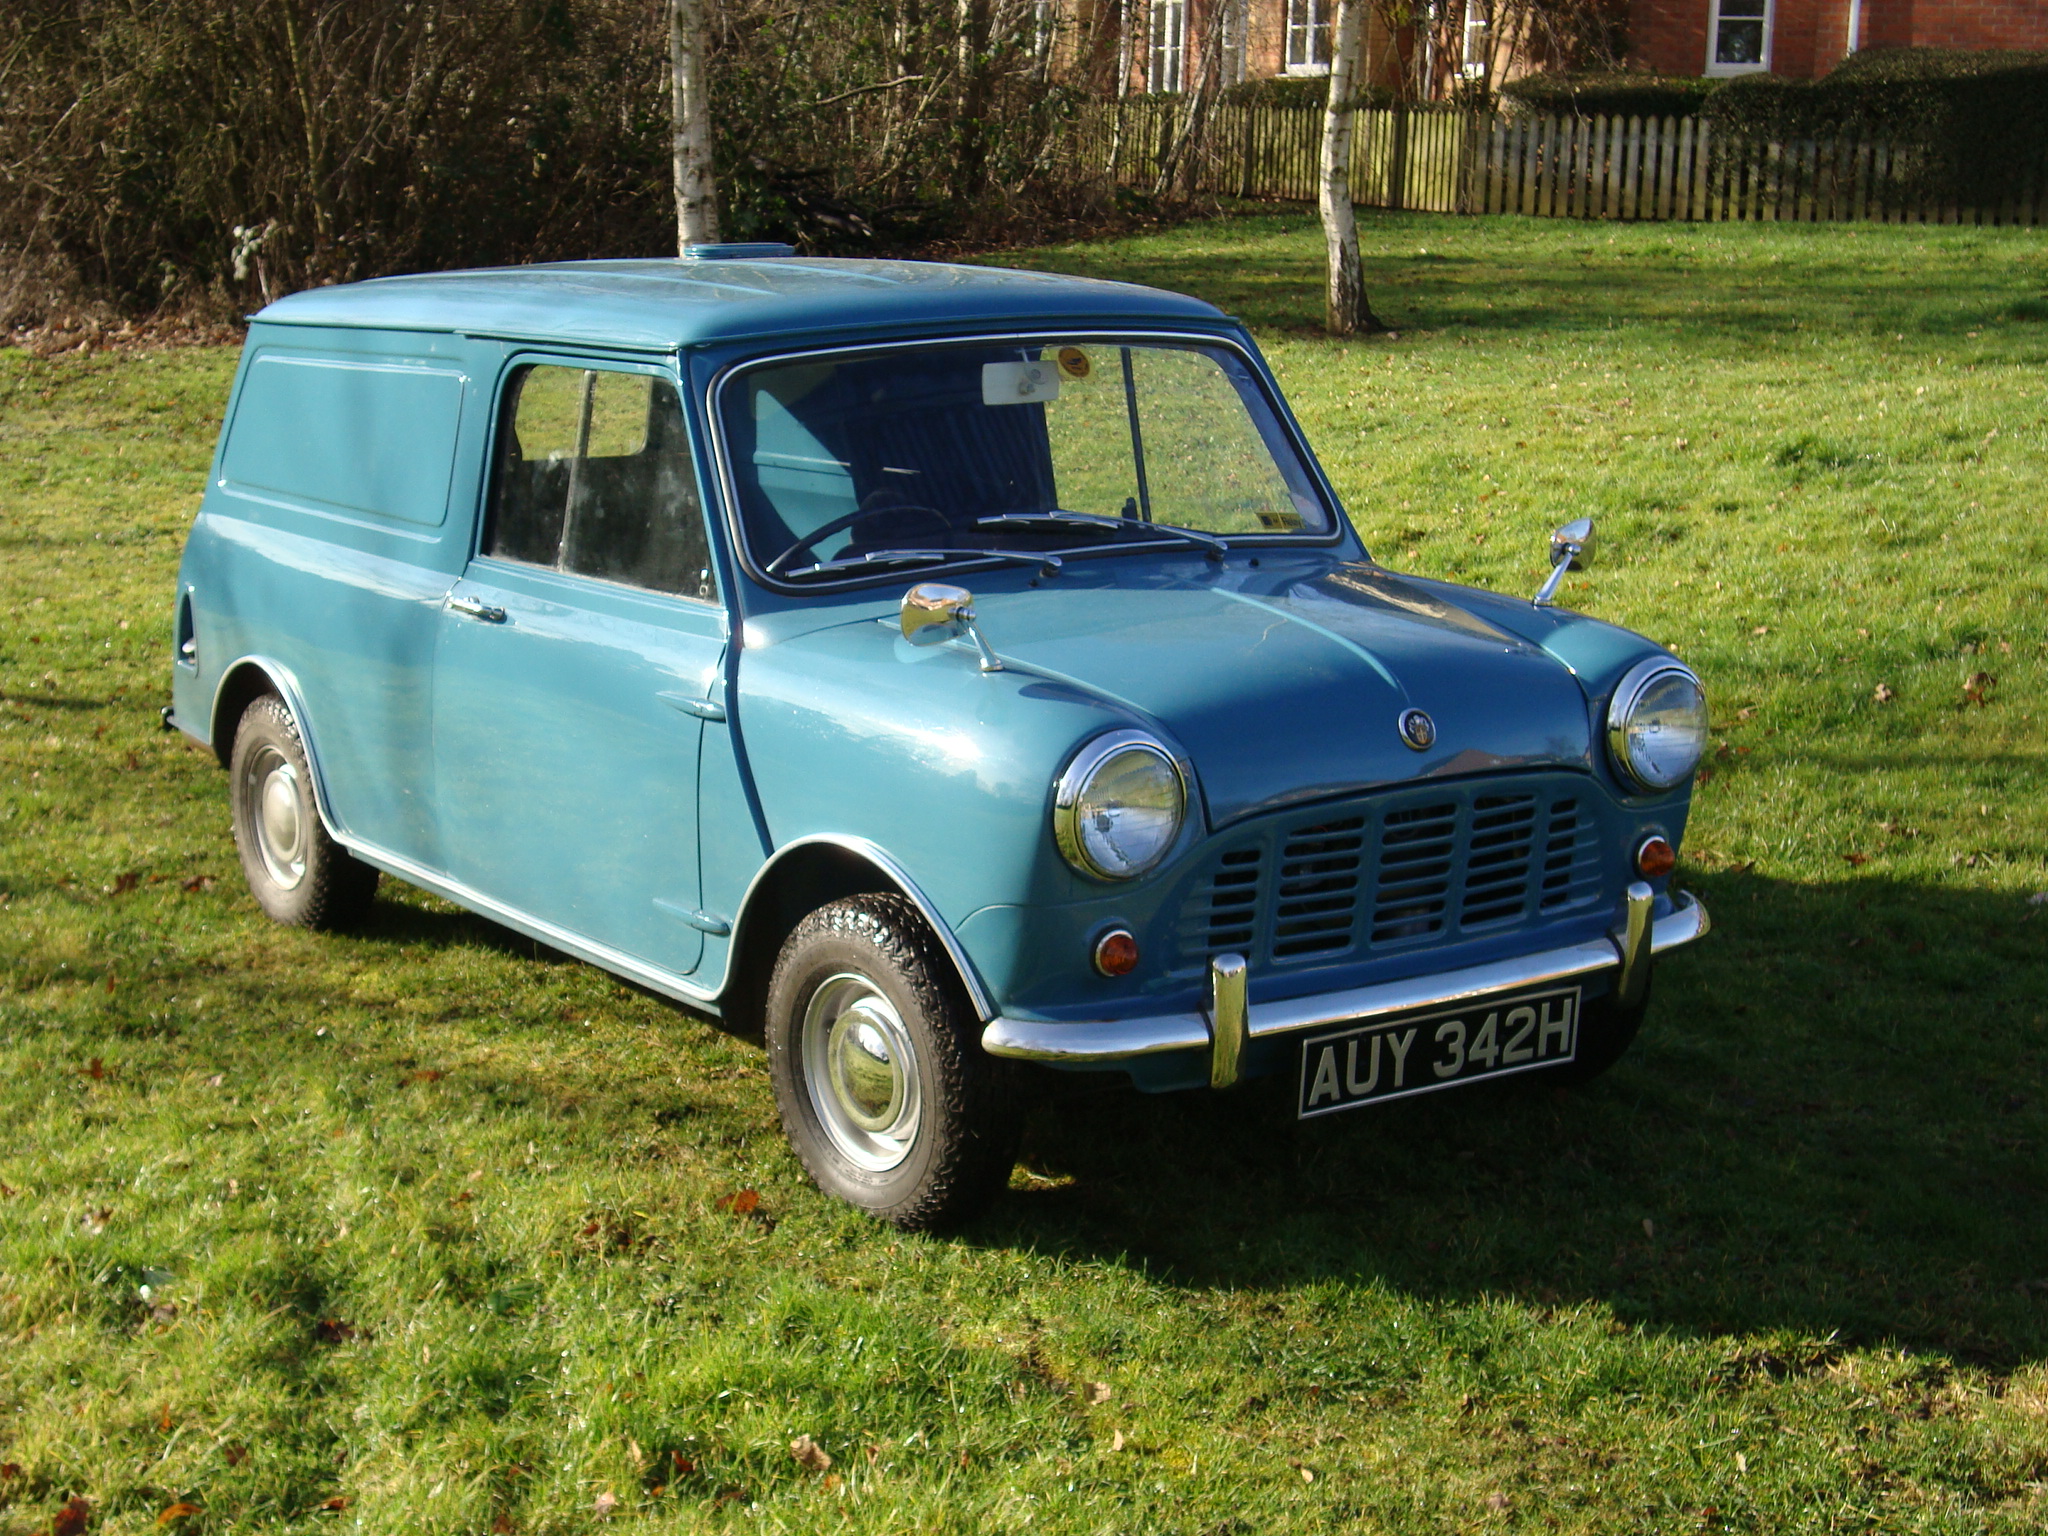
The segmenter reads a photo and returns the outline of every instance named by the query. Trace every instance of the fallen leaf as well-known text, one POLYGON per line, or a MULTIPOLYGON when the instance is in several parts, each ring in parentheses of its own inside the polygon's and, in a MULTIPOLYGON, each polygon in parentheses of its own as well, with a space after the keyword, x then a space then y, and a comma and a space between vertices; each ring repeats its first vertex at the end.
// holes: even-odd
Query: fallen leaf
POLYGON ((95 1081, 102 1081, 108 1074, 101 1058, 93 1057, 87 1066, 78 1070, 80 1075, 86 1076, 95 1081))
POLYGON ((823 1486, 829 1491, 837 1492, 842 1485, 842 1480, 838 1474, 829 1474, 824 1480, 823 1486))
POLYGON ((1113 1432, 1113 1437, 1109 1449, 1113 1453, 1123 1451, 1125 1444, 1125 1439, 1122 1432, 1119 1428, 1113 1432))
POLYGON ((81 1223, 88 1235, 97 1236, 105 1231, 113 1214, 110 1208, 102 1208, 97 1210, 89 1210, 81 1216, 81 1223))
POLYGON ((1869 862, 1869 856, 1859 852, 1844 852, 1841 857, 1853 867, 1860 867, 1869 862))
MULTIPOLYGON (((0 1198, 10 1198, 16 1195, 17 1191, 3 1182, 0 1182, 0 1198)), ((2042 900, 2048 900, 2048 896, 2043 896, 2042 900)))
POLYGON ((92 1509, 90 1501, 82 1496, 73 1496, 54 1515, 52 1521, 52 1536, 78 1536, 86 1530, 92 1509))
POLYGON ((125 894, 134 890, 141 881, 141 871, 130 871, 119 874, 110 889, 111 894, 125 894))
POLYGON ((1510 1507, 1510 1501, 1504 1493, 1497 1491, 1488 1495, 1485 1501, 1485 1505, 1488 1510, 1497 1513, 1505 1513, 1510 1507))
POLYGON ((471 1183, 475 1183, 481 1181, 485 1176, 485 1169, 479 1168, 470 1173, 467 1177, 466 1182, 471 1183))
POLYGON ((217 1073, 205 1080, 205 1086, 217 1088, 223 1086, 224 1082, 224 1074, 217 1073))
POLYGON ((791 1455, 807 1470, 820 1473, 828 1471, 833 1464, 831 1456, 807 1433, 800 1435, 790 1442, 791 1455))
POLYGON ((314 1330, 321 1343, 340 1344, 367 1337, 367 1332, 338 1318, 328 1318, 319 1323, 314 1330))
POLYGON ((1082 1394, 1089 1405, 1099 1405, 1111 1401, 1114 1395, 1113 1389, 1109 1384, 1101 1382, 1087 1383, 1082 1394))
POLYGON ((407 1081, 429 1083, 442 1079, 446 1074, 441 1069, 419 1069, 407 1074, 407 1081))
POLYGON ((1965 704, 1973 703, 1982 708, 1988 703, 1991 690, 1995 687, 1997 680, 1994 675, 1982 670, 1969 675, 1963 686, 1965 704))
POLYGON ((173 1423, 168 1403, 161 1405, 159 1420, 159 1432, 168 1434, 173 1427, 173 1423))
POLYGON ((328 1499, 320 1506, 323 1510, 334 1511, 342 1511, 349 1507, 350 1500, 346 1497, 337 1495, 328 1499))
POLYGON ((201 1513, 200 1507, 192 1503, 180 1501, 167 1506, 158 1516, 156 1522, 160 1526, 166 1526, 178 1521, 201 1513))
POLYGON ((749 1187, 720 1198, 716 1203, 718 1208, 727 1210, 736 1215, 749 1215, 756 1211, 762 1199, 757 1189, 749 1187))
POLYGON ((601 1493, 596 1497, 593 1507, 594 1513, 600 1518, 609 1517, 618 1505, 618 1499, 613 1493, 606 1491, 601 1493))
POLYGON ((491 1526, 492 1536, 511 1536, 515 1529, 514 1525, 509 1516, 501 1512, 494 1519, 491 1526))
POLYGON ((1734 1457, 1736 1468, 1739 1473, 1746 1473, 1748 1469, 1746 1454, 1737 1451, 1734 1457))
POLYGON ((1755 706, 1739 708, 1735 713, 1738 720, 1746 721, 1754 717, 1758 711, 1755 706))
POLYGON ((0 1464, 0 1479, 10 1479, 21 1476, 21 1469, 18 1463, 10 1461, 0 1464))
POLYGON ((150 1316, 152 1321, 165 1326, 177 1319, 178 1309, 174 1304, 160 1303, 151 1308, 150 1316))
POLYGON ((1314 1471, 1299 1459, 1289 1458, 1288 1465, 1298 1472, 1305 1483, 1312 1483, 1314 1479, 1314 1471))
POLYGON ((207 875, 195 875, 181 882, 181 890, 187 893, 200 893, 211 889, 216 884, 214 877, 207 875))
POLYGON ((669 1454, 676 1477, 687 1476, 695 1472, 696 1468, 694 1461, 678 1451, 671 1450, 669 1454))
POLYGON ((223 1455, 230 1466, 239 1466, 248 1460, 250 1455, 249 1449, 245 1445, 238 1443, 231 1443, 223 1448, 223 1455))
POLYGON ((1895 692, 1888 684, 1880 683, 1875 688, 1873 694, 1874 701, 1880 705, 1890 704, 1896 696, 1895 692))
POLYGON ((1655 1234, 1654 1220, 1645 1217, 1642 1222, 1642 1229, 1646 1238, 1654 1238, 1655 1234))

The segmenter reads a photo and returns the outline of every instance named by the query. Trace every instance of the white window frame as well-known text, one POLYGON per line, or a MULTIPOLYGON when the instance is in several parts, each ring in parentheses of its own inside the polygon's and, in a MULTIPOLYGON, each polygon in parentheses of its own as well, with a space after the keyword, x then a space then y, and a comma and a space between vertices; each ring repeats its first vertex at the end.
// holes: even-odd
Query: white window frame
MULTIPOLYGON (((1722 21, 1723 0, 1711 0, 1707 28, 1705 74, 1714 77, 1725 77, 1753 73, 1770 72, 1773 47, 1776 0, 1763 0, 1763 45, 1759 62, 1743 64, 1721 63, 1716 61, 1718 38, 1722 21)), ((1740 17, 1735 19, 1749 20, 1754 18, 1740 17)))
POLYGON ((1491 49, 1491 30, 1484 0, 1466 0, 1463 26, 1462 73, 1466 80, 1483 80, 1488 75, 1491 49))
POLYGON ((1184 88, 1186 57, 1186 32, 1188 0, 1152 0, 1149 8, 1147 88, 1152 93, 1178 92, 1184 88))
POLYGON ((1224 28, 1220 46, 1222 86, 1240 85, 1248 78, 1247 39, 1250 0, 1218 0, 1211 22, 1224 28))
POLYGON ((1291 76, 1327 75, 1330 71, 1329 53, 1332 46, 1334 0, 1287 0, 1285 21, 1284 74, 1291 76), (1319 59, 1315 56, 1319 50, 1323 56, 1319 59))

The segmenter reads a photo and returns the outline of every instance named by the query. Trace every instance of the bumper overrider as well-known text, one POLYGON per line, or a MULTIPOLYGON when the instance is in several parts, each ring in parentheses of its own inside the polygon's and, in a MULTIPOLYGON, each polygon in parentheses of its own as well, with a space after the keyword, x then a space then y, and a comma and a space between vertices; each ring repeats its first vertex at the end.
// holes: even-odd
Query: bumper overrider
POLYGON ((1460 1004, 1492 995, 1612 972, 1611 990, 1624 1004, 1642 997, 1654 957, 1697 940, 1710 931, 1707 910, 1691 893, 1675 892, 1671 911, 1653 917, 1654 896, 1649 885, 1639 882, 1628 887, 1622 923, 1610 936, 1470 967, 1309 996, 1252 1005, 1248 999, 1248 967, 1243 955, 1218 955, 1211 961, 1208 1010, 1101 1021, 1044 1021, 994 1017, 983 1030, 982 1047, 994 1056, 1078 1068, 1108 1068, 1158 1054, 1206 1049, 1209 1053, 1211 1087, 1224 1088, 1238 1082, 1247 1043, 1460 1004))

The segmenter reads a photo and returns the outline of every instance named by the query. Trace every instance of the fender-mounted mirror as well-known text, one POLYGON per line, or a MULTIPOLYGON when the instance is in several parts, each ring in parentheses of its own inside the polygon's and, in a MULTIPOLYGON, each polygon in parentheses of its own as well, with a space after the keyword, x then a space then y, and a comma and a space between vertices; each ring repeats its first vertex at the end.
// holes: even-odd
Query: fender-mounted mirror
POLYGON ((1589 518, 1580 518, 1560 526, 1550 535, 1550 557, 1552 570, 1532 600, 1535 606, 1552 606, 1555 592, 1568 571, 1590 568, 1596 544, 1593 520, 1589 518))
POLYGON ((1003 671, 1003 665, 975 627, 974 597, 968 590, 943 583, 920 583, 906 591, 900 607, 900 626, 903 637, 915 646, 939 645, 963 635, 972 640, 979 653, 982 672, 1003 671))

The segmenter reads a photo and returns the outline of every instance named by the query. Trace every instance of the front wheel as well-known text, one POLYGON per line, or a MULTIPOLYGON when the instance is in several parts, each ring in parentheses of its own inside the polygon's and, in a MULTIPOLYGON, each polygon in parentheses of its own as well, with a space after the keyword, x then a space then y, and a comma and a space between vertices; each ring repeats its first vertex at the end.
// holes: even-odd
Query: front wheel
POLYGON ((1022 1120, 1013 1068, 985 1055, 975 1037, 975 1020, 942 952, 915 908, 900 896, 872 894, 832 902, 803 918, 784 943, 770 983, 764 1029, 772 1076, 784 1130, 818 1187, 901 1229, 918 1230, 956 1225, 981 1212, 1006 1182, 1015 1157, 1022 1120))

